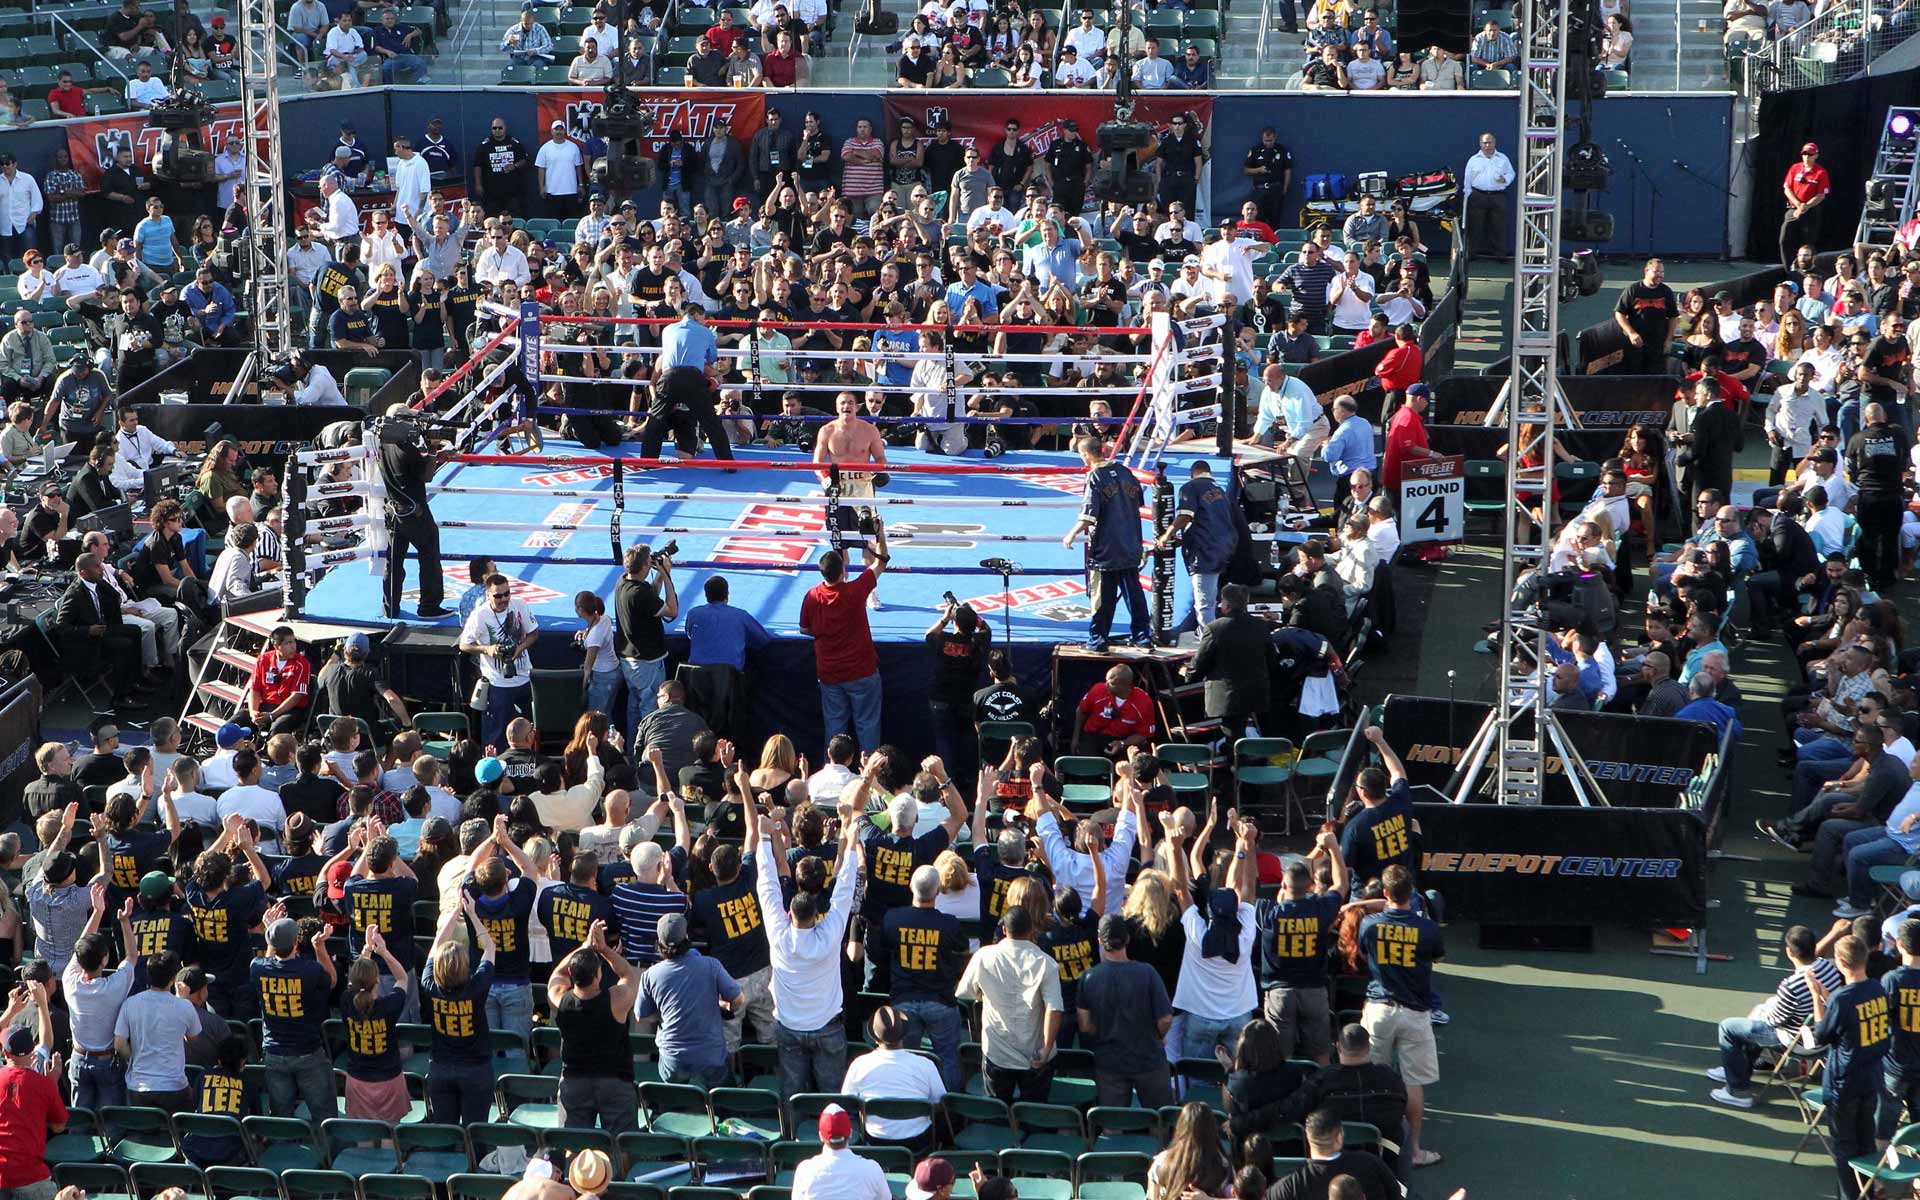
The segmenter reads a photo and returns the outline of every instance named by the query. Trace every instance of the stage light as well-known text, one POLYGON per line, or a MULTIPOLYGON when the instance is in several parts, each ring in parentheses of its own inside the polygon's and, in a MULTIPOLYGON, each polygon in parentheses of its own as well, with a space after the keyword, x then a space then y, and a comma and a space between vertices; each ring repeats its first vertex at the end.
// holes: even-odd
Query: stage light
POLYGON ((1888 124, 1888 134, 1896 140, 1913 140, 1916 135, 1916 124, 1914 118, 1907 112, 1895 112, 1890 118, 1888 124))

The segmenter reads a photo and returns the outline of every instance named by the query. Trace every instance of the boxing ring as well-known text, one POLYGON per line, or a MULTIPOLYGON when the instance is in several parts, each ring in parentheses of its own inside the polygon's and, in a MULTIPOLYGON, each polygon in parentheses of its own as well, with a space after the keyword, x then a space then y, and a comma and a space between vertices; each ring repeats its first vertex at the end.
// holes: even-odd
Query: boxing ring
MULTIPOLYGON (((888 445, 885 478, 870 498, 843 496, 839 471, 823 471, 805 450, 735 445, 733 460, 634 457, 634 442, 594 449, 548 434, 539 453, 502 453, 499 439, 536 406, 546 415, 570 411, 547 402, 570 362, 542 342, 539 319, 502 315, 502 328, 463 369, 415 406, 439 428, 456 430, 427 490, 439 531, 447 608, 456 608, 470 586, 468 559, 490 556, 538 621, 542 636, 533 653, 538 666, 577 665, 575 594, 587 590, 611 602, 625 548, 644 542, 657 552, 673 541, 681 617, 700 602, 707 577, 725 575, 731 604, 755 615, 774 641, 762 657, 812 695, 811 642, 798 631, 799 609, 827 549, 845 547, 852 575, 864 563, 856 510, 872 509, 884 520, 891 556, 868 620, 895 700, 894 677, 924 678, 924 639, 950 593, 986 619, 997 643, 1009 643, 1022 674, 1040 677, 1054 644, 1084 642, 1090 617, 1084 543, 1061 545, 1080 509, 1084 467, 1077 453, 1037 450, 950 455, 888 445)), ((358 443, 299 452, 288 464, 288 499, 303 532, 327 535, 329 549, 311 548, 290 573, 303 584, 295 604, 308 619, 362 626, 458 626, 457 615, 426 622, 418 617, 419 563, 409 554, 401 613, 391 621, 382 614, 386 571, 385 486, 373 466, 381 434, 370 429, 358 443)), ((1181 408, 1182 396, 1201 395, 1220 378, 1186 368, 1219 360, 1219 352, 1162 316, 1144 380, 1128 381, 1109 421, 1118 456, 1143 484, 1143 541, 1172 517, 1172 495, 1187 473, 1158 470, 1174 429, 1218 415, 1219 406, 1181 408)), ((1162 629, 1188 612, 1191 588, 1172 551, 1154 555, 1149 547, 1141 578, 1162 629)), ((1122 603, 1112 634, 1116 646, 1131 632, 1122 603)), ((980 424, 983 418, 941 418, 938 424, 980 424)), ((721 354, 756 355, 746 345, 721 354)), ((1064 426, 1069 419, 1029 421, 1064 426)))

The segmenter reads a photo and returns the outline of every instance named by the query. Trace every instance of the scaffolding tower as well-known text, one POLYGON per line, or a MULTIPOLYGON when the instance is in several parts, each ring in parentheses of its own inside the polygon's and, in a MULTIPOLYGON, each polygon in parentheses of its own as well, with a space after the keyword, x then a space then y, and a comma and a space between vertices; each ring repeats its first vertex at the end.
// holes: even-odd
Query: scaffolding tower
POLYGON ((1889 109, 1883 125, 1854 240, 1859 245, 1889 245, 1904 223, 1916 215, 1916 206, 1920 201, 1920 108, 1894 107, 1889 109))
MULTIPOLYGON (((291 297, 285 263, 288 246, 277 74, 277 20, 273 0, 240 0, 237 14, 241 55, 241 137, 244 144, 245 175, 243 192, 249 228, 247 293, 254 335, 254 354, 249 366, 252 372, 264 371, 271 364, 285 361, 294 348, 291 297)), ((233 387, 235 396, 251 381, 243 376, 233 387)))
POLYGON ((1558 382, 1557 315, 1563 180, 1562 138, 1567 69, 1570 57, 1582 69, 1592 69, 1587 52, 1568 55, 1569 0, 1523 0, 1517 5, 1515 33, 1522 46, 1521 111, 1513 291, 1511 374, 1495 407, 1507 427, 1506 508, 1502 616, 1495 653, 1498 658, 1495 707, 1469 744, 1447 790, 1456 804, 1481 794, 1490 761, 1493 769, 1492 798, 1507 804, 1541 804, 1548 771, 1549 745, 1560 758, 1581 804, 1605 803, 1550 707, 1548 639, 1552 636, 1543 608, 1544 588, 1534 591, 1539 599, 1517 604, 1517 588, 1522 574, 1547 567, 1555 535, 1554 467, 1556 430, 1574 422, 1558 382), (1522 497, 1538 497, 1542 519, 1534 522, 1522 497), (1538 465, 1520 466, 1530 450, 1538 465))

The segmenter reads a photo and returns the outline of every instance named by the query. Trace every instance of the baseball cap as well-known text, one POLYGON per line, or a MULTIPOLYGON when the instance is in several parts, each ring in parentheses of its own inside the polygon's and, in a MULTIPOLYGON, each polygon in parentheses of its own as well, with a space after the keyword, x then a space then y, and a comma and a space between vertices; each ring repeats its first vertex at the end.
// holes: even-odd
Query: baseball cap
POLYGON ((739 211, 750 210, 752 206, 750 201, 744 197, 736 197, 732 206, 735 211, 739 211))
POLYGON ((61 886, 71 878, 76 868, 77 860, 73 854, 64 851, 48 857, 43 868, 43 877, 49 885, 61 886))
POLYGON ((1802 145, 1800 152, 1803 156, 1808 154, 1817 155, 1821 152, 1816 143, 1810 141, 1802 145))
POLYGON ((298 942, 299 926, 295 920, 283 917, 271 923, 265 931, 265 939, 268 947, 282 954, 292 951, 298 942))
POLYGON ((453 831, 450 823, 445 817, 437 816, 430 816, 424 822, 421 829, 421 840, 451 836, 453 831))
POLYGON ((1189 254, 1184 257, 1182 261, 1182 266, 1186 267, 1190 266, 1194 267, 1198 267, 1202 265, 1201 259, 1196 255, 1189 254))
POLYGON ((489 756, 482 759, 475 766, 475 779, 484 786, 490 786, 498 782, 504 775, 504 764, 496 757, 489 756))
POLYGON ((1148 266, 1150 270, 1164 270, 1166 265, 1164 259, 1156 257, 1148 261, 1148 266))
POLYGON ((687 918, 683 913, 664 913, 657 922, 656 931, 657 943, 662 947, 674 947, 686 945, 690 940, 687 918))
POLYGON ((1837 462, 1837 453, 1832 447, 1821 447, 1814 450, 1810 457, 1812 461, 1821 462, 1837 462))
POLYGON ((217 745, 222 749, 229 749, 253 735, 252 729, 233 722, 229 722, 221 726, 216 735, 217 745))
POLYGON ((345 640, 345 649, 364 655, 369 653, 371 648, 370 638, 364 633, 355 632, 345 640))
POLYGON ((62 254, 69 255, 83 253, 78 243, 68 242, 62 248, 62 254))
POLYGON ((137 247, 133 240, 129 238, 121 238, 115 247, 117 251, 132 253, 137 247))
POLYGON ((162 871, 151 871, 143 876, 140 880, 138 888, 141 897, 147 899, 160 899, 170 894, 173 889, 173 880, 162 871))
POLYGON ((1072 54, 1077 57, 1077 49, 1073 44, 1069 43, 1061 47, 1060 53, 1063 55, 1072 54))
POLYGON ((8 1055, 17 1057, 26 1055, 32 1052, 36 1044, 36 1036, 33 1029, 26 1025, 18 1025, 8 1030, 5 1041, 5 1050, 8 1055))
POLYGON ((940 1192, 955 1182, 956 1174, 952 1165, 945 1158, 933 1157, 921 1162, 916 1168, 910 1181, 905 1190, 906 1200, 930 1200, 940 1192))
POLYGON ((1416 382, 1407 389, 1408 395, 1416 395, 1431 396, 1431 390, 1429 386, 1423 382, 1416 382))
POLYGON ((837 1104, 830 1104, 821 1111, 818 1121, 818 1132, 823 1141, 843 1141, 851 1137, 852 1124, 849 1113, 837 1104))

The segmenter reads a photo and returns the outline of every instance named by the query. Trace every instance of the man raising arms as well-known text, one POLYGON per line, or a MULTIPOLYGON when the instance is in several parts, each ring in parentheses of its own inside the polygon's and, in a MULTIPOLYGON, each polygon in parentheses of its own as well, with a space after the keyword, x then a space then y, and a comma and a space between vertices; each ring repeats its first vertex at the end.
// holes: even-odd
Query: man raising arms
MULTIPOLYGON (((835 419, 822 426, 815 442, 814 461, 818 464, 836 464, 844 468, 840 473, 840 494, 845 499, 871 499, 875 494, 875 473, 851 468, 871 466, 887 467, 885 440, 879 429, 859 416, 860 400, 852 391, 841 391, 835 398, 835 419)), ((849 530, 855 519, 852 507, 843 507, 838 515, 841 529, 849 530)), ((823 470, 818 474, 823 485, 829 481, 829 472, 823 470)), ((875 597, 869 596, 869 608, 879 608, 875 597)), ((863 552, 867 551, 866 543, 862 543, 863 552)))

